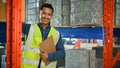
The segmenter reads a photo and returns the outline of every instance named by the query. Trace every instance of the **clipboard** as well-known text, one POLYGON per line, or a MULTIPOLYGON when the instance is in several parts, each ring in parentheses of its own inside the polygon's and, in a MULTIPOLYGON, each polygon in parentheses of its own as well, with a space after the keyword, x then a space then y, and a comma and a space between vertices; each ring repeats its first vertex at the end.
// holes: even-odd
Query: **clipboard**
MULTIPOLYGON (((49 53, 53 53, 56 52, 55 44, 54 43, 53 36, 50 36, 50 37, 46 39, 42 42, 41 42, 40 46, 41 50, 42 50, 46 51, 49 55, 49 53)), ((44 61, 44 62, 46 66, 51 63, 49 62, 51 61, 46 60, 48 61, 44 61)))

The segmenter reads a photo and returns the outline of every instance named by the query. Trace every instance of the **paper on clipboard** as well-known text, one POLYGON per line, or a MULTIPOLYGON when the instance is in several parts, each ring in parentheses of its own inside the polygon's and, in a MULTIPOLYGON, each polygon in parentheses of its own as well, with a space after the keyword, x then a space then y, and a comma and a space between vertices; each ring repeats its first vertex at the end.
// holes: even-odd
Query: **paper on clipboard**
MULTIPOLYGON (((57 51, 56 50, 53 38, 51 35, 50 37, 43 41, 40 45, 41 50, 46 51, 49 55, 49 53, 53 53, 57 51)), ((45 61, 45 65, 48 65, 50 62, 49 61, 45 61)))

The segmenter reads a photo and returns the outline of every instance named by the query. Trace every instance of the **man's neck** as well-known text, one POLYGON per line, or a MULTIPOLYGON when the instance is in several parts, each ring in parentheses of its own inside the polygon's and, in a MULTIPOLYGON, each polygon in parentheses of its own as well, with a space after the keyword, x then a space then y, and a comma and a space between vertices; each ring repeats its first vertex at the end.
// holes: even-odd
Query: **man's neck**
POLYGON ((43 29, 46 29, 48 26, 48 24, 42 24, 43 29))

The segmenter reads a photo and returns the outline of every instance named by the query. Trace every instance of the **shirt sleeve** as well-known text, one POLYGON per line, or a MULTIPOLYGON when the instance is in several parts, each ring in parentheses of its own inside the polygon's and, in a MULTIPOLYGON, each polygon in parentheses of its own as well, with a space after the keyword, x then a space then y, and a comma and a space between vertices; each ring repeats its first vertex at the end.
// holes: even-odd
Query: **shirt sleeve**
POLYGON ((26 37, 27 38, 30 26, 30 24, 28 24, 22 23, 22 41, 25 41, 26 37))
POLYGON ((26 35, 28 35, 29 30, 30 26, 30 24, 28 24, 22 23, 22 33, 26 35))
POLYGON ((59 60, 65 58, 65 50, 63 44, 63 42, 61 36, 60 37, 60 38, 56 46, 56 52, 54 53, 48 54, 48 60, 50 61, 59 60))

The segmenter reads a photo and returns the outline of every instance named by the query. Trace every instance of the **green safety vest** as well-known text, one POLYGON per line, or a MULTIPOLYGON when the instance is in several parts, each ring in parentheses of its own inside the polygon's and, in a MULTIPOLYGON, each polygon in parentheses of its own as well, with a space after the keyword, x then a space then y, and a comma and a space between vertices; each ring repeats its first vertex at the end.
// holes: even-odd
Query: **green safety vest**
MULTIPOLYGON (((40 58, 40 44, 42 41, 42 37, 41 30, 40 30, 38 25, 36 24, 32 24, 30 27, 30 28, 27 39, 25 42, 25 45, 23 46, 22 55, 22 66, 20 67, 25 68, 38 68, 38 66, 40 58)), ((48 37, 53 36, 55 46, 57 44, 60 36, 58 31, 52 27, 51 28, 48 34, 48 37)), ((48 66, 44 66, 44 62, 42 60, 41 65, 41 67, 39 68, 56 68, 56 63, 58 62, 55 61, 51 62, 48 66)))

